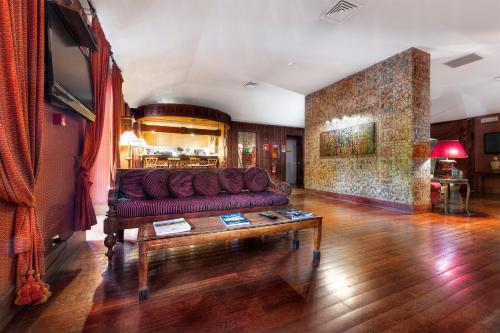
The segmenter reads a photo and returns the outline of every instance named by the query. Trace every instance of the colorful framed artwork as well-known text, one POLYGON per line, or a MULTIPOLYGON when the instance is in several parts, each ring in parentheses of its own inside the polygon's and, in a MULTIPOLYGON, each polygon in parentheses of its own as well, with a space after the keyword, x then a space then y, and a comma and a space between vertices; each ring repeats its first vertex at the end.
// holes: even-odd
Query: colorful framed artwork
POLYGON ((345 156, 366 155, 375 153, 375 123, 362 124, 346 128, 337 129, 320 133, 320 157, 330 157, 335 156, 340 157, 345 156))

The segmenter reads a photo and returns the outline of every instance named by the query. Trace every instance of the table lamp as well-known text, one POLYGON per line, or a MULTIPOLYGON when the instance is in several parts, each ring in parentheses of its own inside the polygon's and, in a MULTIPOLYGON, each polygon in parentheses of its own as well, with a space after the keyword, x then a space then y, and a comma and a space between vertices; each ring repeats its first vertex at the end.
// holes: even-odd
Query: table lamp
POLYGON ((129 154, 129 155, 126 159, 128 162, 128 168, 131 168, 133 157, 132 152, 132 145, 136 145, 139 140, 135 134, 131 131, 125 131, 120 137, 120 145, 123 146, 128 146, 129 154))
POLYGON ((431 153, 431 158, 445 158, 445 160, 438 160, 436 164, 435 172, 434 173, 436 177, 443 178, 452 178, 452 174, 453 166, 456 162, 453 158, 467 158, 468 155, 461 143, 457 140, 445 140, 441 141, 438 141, 434 147, 431 153))

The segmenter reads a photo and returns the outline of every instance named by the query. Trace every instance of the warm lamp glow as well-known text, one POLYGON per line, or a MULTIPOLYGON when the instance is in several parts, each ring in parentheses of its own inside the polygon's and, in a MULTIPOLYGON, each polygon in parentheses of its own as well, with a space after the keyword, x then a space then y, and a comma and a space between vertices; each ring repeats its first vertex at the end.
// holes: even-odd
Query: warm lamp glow
POLYGON ((431 156, 433 158, 467 158, 468 155, 461 143, 457 140, 448 140, 444 141, 439 141, 435 146, 432 151, 431 156))
POLYGON ((138 146, 143 147, 147 147, 148 145, 144 138, 140 138, 139 141, 139 142, 138 146))
POLYGON ((120 145, 132 145, 138 142, 139 140, 135 134, 131 131, 125 131, 120 137, 120 145))

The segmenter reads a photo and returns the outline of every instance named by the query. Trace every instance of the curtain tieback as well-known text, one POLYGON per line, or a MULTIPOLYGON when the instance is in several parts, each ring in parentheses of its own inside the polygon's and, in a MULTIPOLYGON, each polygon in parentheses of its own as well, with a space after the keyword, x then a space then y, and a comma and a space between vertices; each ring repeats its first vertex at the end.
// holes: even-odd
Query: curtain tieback
POLYGON ((82 183, 86 183, 85 182, 90 186, 94 185, 93 184, 93 183, 90 179, 90 172, 87 170, 82 168, 79 173, 79 177, 82 178, 82 183))

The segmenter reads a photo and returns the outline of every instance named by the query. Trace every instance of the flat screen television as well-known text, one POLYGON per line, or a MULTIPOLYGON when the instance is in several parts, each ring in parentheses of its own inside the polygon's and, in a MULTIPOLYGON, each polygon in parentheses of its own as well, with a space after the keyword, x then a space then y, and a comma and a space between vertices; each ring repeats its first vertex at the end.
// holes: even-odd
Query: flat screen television
POLYGON ((484 150, 486 154, 499 154, 500 152, 500 132, 495 132, 491 133, 485 133, 484 136, 484 150))
POLYGON ((55 5, 47 5, 46 52, 46 93, 51 103, 71 109, 91 121, 95 120, 93 101, 92 78, 91 67, 87 49, 83 49, 66 28, 61 17, 58 13, 55 5))

